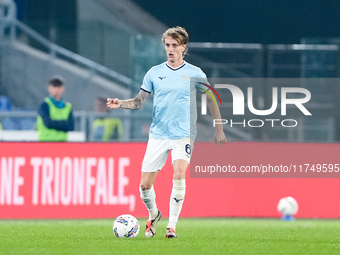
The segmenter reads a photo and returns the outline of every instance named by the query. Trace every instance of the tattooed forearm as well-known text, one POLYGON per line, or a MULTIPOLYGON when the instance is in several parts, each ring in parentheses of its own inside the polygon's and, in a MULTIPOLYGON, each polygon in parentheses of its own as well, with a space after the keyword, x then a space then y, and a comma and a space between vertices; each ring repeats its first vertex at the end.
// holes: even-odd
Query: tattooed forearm
POLYGON ((120 108, 137 110, 141 108, 145 102, 148 97, 149 97, 150 93, 146 92, 147 91, 140 90, 140 91, 136 97, 132 99, 125 100, 121 100, 121 104, 120 108))

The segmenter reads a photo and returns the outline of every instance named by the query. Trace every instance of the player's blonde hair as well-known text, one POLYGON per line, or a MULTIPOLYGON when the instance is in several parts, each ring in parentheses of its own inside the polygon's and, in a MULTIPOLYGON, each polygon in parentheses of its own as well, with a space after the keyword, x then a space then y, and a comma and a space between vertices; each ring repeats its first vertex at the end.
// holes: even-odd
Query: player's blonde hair
MULTIPOLYGON (((189 36, 185 28, 178 26, 174 27, 172 27, 166 30, 163 34, 162 39, 163 43, 165 43, 165 39, 168 35, 169 36, 174 39, 181 45, 185 45, 187 44, 189 40, 189 36)), ((183 53, 184 56, 187 52, 187 47, 183 53)))

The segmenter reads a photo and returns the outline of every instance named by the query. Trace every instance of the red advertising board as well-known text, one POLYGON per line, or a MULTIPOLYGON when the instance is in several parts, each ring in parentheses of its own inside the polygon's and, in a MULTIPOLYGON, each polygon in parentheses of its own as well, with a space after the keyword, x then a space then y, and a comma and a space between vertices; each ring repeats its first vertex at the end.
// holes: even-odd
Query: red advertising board
MULTIPOLYGON (((130 213, 137 217, 147 217, 147 211, 139 196, 139 184, 141 164, 147 143, 0 143, 0 218, 5 219, 68 218, 113 218, 124 213, 130 213)), ((335 144, 245 143, 239 142, 220 146, 223 150, 223 161, 219 161, 221 155, 217 158, 206 152, 215 150, 214 144, 196 143, 190 172, 187 173, 187 191, 181 217, 280 217, 276 207, 280 197, 292 196, 299 202, 299 210, 296 217, 317 218, 338 218, 340 211, 340 179, 336 176, 340 153, 340 145, 335 144), (250 174, 226 176, 221 167, 231 165, 240 170, 241 166, 258 170, 262 163, 261 171, 273 171, 268 176, 250 174), (280 176, 276 170, 284 172, 286 166, 300 171, 300 165, 306 168, 316 170, 305 174, 280 176), (201 171, 202 175, 194 172, 198 161, 200 166, 207 164, 213 165, 209 173, 201 171), (204 158, 203 154, 209 160, 197 161, 197 157, 204 158), (212 173, 212 170, 223 172, 221 175, 212 173), (327 164, 326 168, 322 164, 327 164)), ((172 169, 169 159, 166 165, 157 177, 155 188, 157 195, 157 204, 164 216, 168 216, 169 199, 172 185, 172 169)))

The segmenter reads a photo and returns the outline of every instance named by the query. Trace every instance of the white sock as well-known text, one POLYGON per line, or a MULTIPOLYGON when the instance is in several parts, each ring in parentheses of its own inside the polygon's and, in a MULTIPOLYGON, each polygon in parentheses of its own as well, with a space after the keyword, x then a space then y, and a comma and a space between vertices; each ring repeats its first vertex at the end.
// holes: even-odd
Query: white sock
POLYGON ((167 228, 171 228, 175 229, 182 207, 184 200, 186 188, 185 178, 180 180, 173 180, 173 185, 172 192, 170 198, 170 202, 169 223, 167 227, 167 228))
POLYGON ((153 186, 149 189, 145 190, 142 190, 139 186, 140 191, 140 195, 149 212, 149 218, 150 220, 155 219, 158 213, 158 209, 156 203, 156 195, 153 186))

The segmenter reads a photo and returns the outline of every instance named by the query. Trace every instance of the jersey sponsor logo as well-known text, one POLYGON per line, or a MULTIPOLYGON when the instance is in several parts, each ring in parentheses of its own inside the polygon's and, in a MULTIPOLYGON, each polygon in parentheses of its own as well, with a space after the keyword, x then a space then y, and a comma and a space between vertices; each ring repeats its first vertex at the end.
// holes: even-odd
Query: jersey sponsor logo
POLYGON ((161 80, 162 80, 167 77, 165 77, 165 75, 164 77, 157 77, 161 80))

